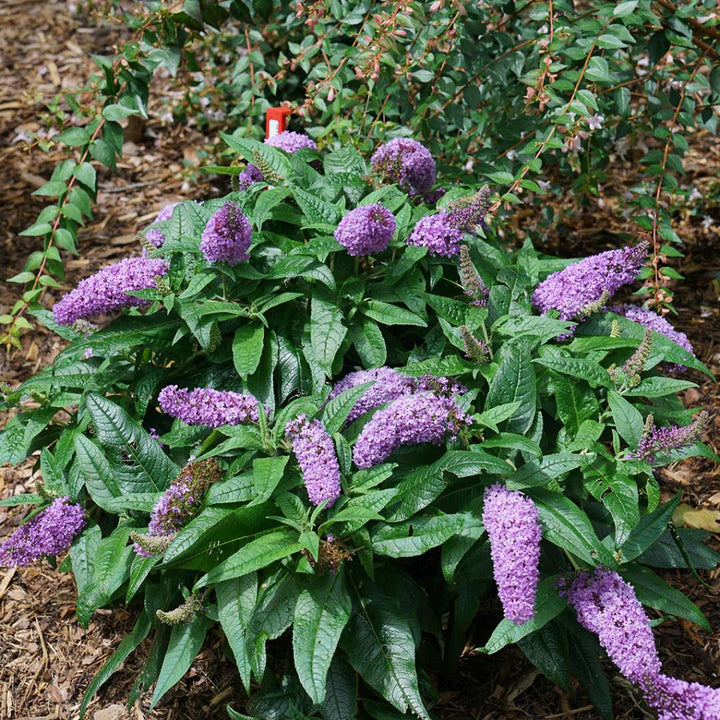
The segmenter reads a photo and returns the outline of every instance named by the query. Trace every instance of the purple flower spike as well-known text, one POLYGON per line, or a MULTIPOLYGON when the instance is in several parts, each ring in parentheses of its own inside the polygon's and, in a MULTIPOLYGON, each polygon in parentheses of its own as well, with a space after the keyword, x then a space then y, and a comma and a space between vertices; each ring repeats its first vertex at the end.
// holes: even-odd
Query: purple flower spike
POLYGON ((190 390, 171 385, 166 387, 159 393, 158 400, 163 412, 190 425, 204 425, 211 428, 216 428, 227 424, 234 425, 258 421, 258 400, 251 395, 228 391, 221 391, 211 388, 198 388, 190 390))
POLYGON ((436 214, 423 217, 416 225, 407 240, 407 245, 426 246, 431 254, 447 257, 454 257, 459 253, 463 234, 461 230, 453 224, 450 214, 445 212, 441 212, 436 214))
POLYGON ((685 333, 677 330, 664 318, 651 310, 627 304, 611 308, 612 311, 642 325, 667 337, 692 355, 696 356, 693 347, 685 333))
POLYGON ((62 554, 68 550, 74 537, 80 533, 86 524, 84 509, 79 504, 71 503, 68 497, 62 497, 53 501, 51 505, 20 527, 0 545, 0 563, 9 566, 25 566, 45 556, 56 556, 62 554))
POLYGON ((659 453, 665 453, 681 449, 694 443, 705 428, 708 421, 708 413, 704 411, 697 415, 693 423, 687 426, 663 426, 659 427, 653 426, 649 432, 645 432, 639 441, 637 449, 630 457, 651 462, 655 462, 655 456, 659 453))
POLYGON ((343 217, 334 233, 335 238, 347 251, 350 256, 365 256, 385 251, 396 229, 396 222, 392 213, 378 203, 359 207, 352 210, 343 217))
POLYGON ((209 220, 203 232, 200 248, 207 260, 214 263, 221 262, 227 262, 232 265, 248 260, 250 256, 248 252, 251 242, 251 226, 249 221, 243 214, 237 202, 228 201, 209 220))
POLYGON ((506 618, 517 624, 522 624, 534 617, 536 592, 539 579, 539 569, 541 530, 538 519, 538 511, 532 500, 521 492, 511 491, 498 483, 486 489, 484 496, 483 522, 489 538, 495 579, 506 618))
POLYGON ((302 471, 304 483, 310 500, 316 506, 327 500, 326 508, 332 506, 340 495, 341 490, 339 465, 333 441, 322 423, 318 420, 310 420, 306 415, 302 414, 286 425, 286 436, 292 444, 292 448, 302 471))
POLYGON ((558 310, 561 320, 574 320, 581 318, 586 307, 601 300, 604 296, 609 299, 622 286, 632 282, 643 265, 648 251, 648 242, 642 242, 635 247, 626 247, 616 250, 612 250, 588 257, 552 274, 535 288, 532 297, 532 303, 545 315, 551 310, 558 310))
POLYGON ((420 142, 407 138, 395 138, 382 145, 376 150, 371 159, 371 164, 373 171, 381 176, 389 183, 397 183, 411 195, 423 194, 429 191, 435 182, 435 163, 429 151, 420 142))
POLYGON ((404 396, 392 402, 388 407, 378 411, 364 427, 354 446, 353 459, 358 468, 368 468, 384 461, 400 445, 415 445, 429 443, 439 445, 447 438, 454 439, 463 425, 470 424, 470 420, 452 398, 431 392, 424 392, 404 396))
POLYGON ((658 712, 658 720, 720 720, 720 690, 711 688, 698 683, 690 683, 660 674, 640 683, 647 703, 658 712))
POLYGON ((626 678, 633 682, 639 682, 647 677, 655 677, 660 671, 661 667, 648 617, 635 594, 634 588, 614 571, 601 566, 593 574, 581 573, 574 581, 567 592, 567 599, 576 610, 578 622, 589 631, 597 634, 601 645, 626 678))
POLYGON ((262 182, 263 178, 261 171, 252 163, 248 163, 247 167, 238 176, 238 183, 239 189, 244 190, 248 188, 255 183, 262 182))
POLYGON ((81 281, 75 289, 63 297, 53 308, 55 322, 62 325, 71 325, 79 319, 85 319, 100 314, 104 314, 116 311, 124 307, 149 305, 147 301, 128 295, 128 292, 155 288, 155 277, 166 273, 169 266, 165 260, 157 258, 137 257, 124 259, 108 266, 97 273, 81 281))
MULTIPOLYGON (((154 247, 159 248, 165 243, 165 236, 162 230, 155 228, 151 228, 145 232, 145 236, 147 239, 154 247)), ((170 219, 175 208, 181 203, 176 202, 166 206, 160 211, 155 220, 154 223, 166 221, 170 219)))
POLYGON ((317 151, 317 145, 310 137, 304 134, 290 131, 285 131, 273 137, 264 139, 265 144, 285 151, 292 154, 303 148, 309 148, 317 151))

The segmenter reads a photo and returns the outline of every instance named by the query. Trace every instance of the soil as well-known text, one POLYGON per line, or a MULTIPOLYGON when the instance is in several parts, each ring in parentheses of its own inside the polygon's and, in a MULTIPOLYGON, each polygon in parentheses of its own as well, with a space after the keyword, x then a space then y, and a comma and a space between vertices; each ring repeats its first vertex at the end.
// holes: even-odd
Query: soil
MULTIPOLYGON (((46 181, 63 154, 55 150, 43 154, 37 146, 27 149, 28 133, 46 130, 45 107, 59 91, 83 85, 92 71, 90 53, 109 53, 126 31, 59 0, 5 0, 0 8, 0 216, 0 259, 5 278, 21 271, 26 257, 39 243, 17 234, 31 224, 44 203, 30 193, 46 181)), ((80 627, 75 618, 75 586, 71 574, 60 574, 45 563, 30 567, 0 571, 0 720, 76 720, 84 688, 134 623, 133 612, 121 608, 96 612, 87 630, 80 627)), ((79 232, 79 255, 66 263, 68 287, 108 262, 138 251, 134 235, 170 201, 209 196, 221 191, 191 169, 211 140, 199 130, 169 123, 158 100, 150 104, 150 119, 127 144, 117 171, 100 170, 95 219, 79 232)), ((720 373, 720 287, 720 219, 710 200, 717 192, 720 149, 708 133, 693 135, 685 179, 706 198, 677 212, 674 227, 685 242, 685 255, 676 266, 686 278, 678 288, 676 327, 687 333, 700 358, 716 376, 720 373)), ((489 658, 474 652, 478 637, 474 637, 451 679, 435 678, 441 694, 435 713, 443 720, 507 720, 518 718, 597 720, 598 716, 580 691, 572 698, 540 676, 514 647, 489 658)), ((223 655, 221 632, 216 630, 184 679, 150 713, 148 692, 128 715, 123 704, 146 651, 144 645, 100 691, 87 710, 92 720, 226 718, 226 703, 241 711, 245 700, 233 664, 223 655)), ((665 620, 655 632, 666 673, 717 686, 720 658, 720 569, 702 573, 706 588, 688 572, 668 572, 665 579, 693 599, 706 614, 714 632, 709 634, 682 620, 665 620)), ((560 229, 544 239, 548 250, 571 257, 617 246, 619 237, 633 228, 620 211, 623 189, 634 184, 636 166, 631 155, 616 158, 600 198, 587 202, 570 196, 552 199, 561 218, 560 229)), ((707 459, 695 458, 662 470, 662 489, 667 498, 678 491, 692 508, 720 509, 720 467, 707 459)), ((62 343, 40 327, 24 335, 22 349, 9 354, 0 348, 0 381, 15 385, 54 359, 62 343)), ((715 452, 720 452, 720 415, 716 415, 720 386, 692 370, 687 375, 699 385, 683 395, 687 406, 708 408, 713 416, 705 440, 715 452)), ((618 719, 631 720, 650 718, 635 690, 608 664, 618 719)), ((32 490, 34 483, 33 458, 18 468, 0 468, 0 498, 32 490)), ((0 315, 9 310, 19 296, 19 285, 0 284, 0 315)), ((20 510, 0 508, 0 535, 10 532, 21 520, 20 510)), ((160 78, 153 87, 153 98, 173 95, 171 80, 160 78)), ((532 229, 532 218, 517 215, 518 226, 532 229)))

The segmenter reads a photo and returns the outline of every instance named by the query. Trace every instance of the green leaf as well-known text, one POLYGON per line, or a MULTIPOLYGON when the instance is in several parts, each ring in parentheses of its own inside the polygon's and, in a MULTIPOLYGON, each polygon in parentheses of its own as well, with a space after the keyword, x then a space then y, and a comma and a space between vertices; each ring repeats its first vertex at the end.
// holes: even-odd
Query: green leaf
POLYGON ((382 526, 371 533, 372 539, 372 549, 376 554, 397 558, 421 555, 429 550, 442 544, 464 527, 466 516, 461 514, 432 517, 417 517, 403 523, 382 526))
POLYGON ((112 500, 121 496, 122 492, 115 479, 112 466, 99 446, 79 432, 74 437, 76 458, 76 464, 81 480, 86 486, 92 500, 100 507, 109 511, 112 505, 112 500))
POLYGON ((280 530, 260 537, 248 543, 238 551, 216 566, 212 570, 197 581, 195 589, 245 575, 264 568, 276 561, 289 556, 301 550, 302 546, 297 541, 297 533, 287 530, 280 530))
POLYGON ((350 329, 350 336, 354 346, 365 368, 370 369, 383 366, 387 360, 387 347, 382 332, 374 321, 366 317, 360 316, 353 324, 350 329))
POLYGON ((336 301, 331 298, 328 293, 317 290, 313 294, 311 302, 310 332, 312 348, 316 359, 327 376, 331 376, 333 362, 346 334, 347 330, 343 324, 343 314, 336 301))
POLYGON ((638 0, 626 0, 626 1, 618 3, 615 7, 613 11, 613 17, 625 17, 632 14, 636 8, 638 4, 638 0))
POLYGON ((345 423, 349 414, 358 401, 374 383, 372 382, 367 382, 347 389, 328 402, 323 410, 322 421, 328 433, 332 435, 341 430, 345 423))
POLYGON ((608 62, 603 58, 596 56, 591 58, 586 71, 586 75, 587 79, 593 82, 603 83, 611 81, 609 70, 608 62))
POLYGON ((28 493, 5 498, 0 501, 0 507, 14 507, 26 504, 41 504, 45 501, 42 496, 35 494, 28 493))
POLYGON ((357 681, 355 673, 343 658, 336 654, 330 666, 327 677, 325 698, 321 706, 320 711, 324 720, 356 720, 357 712, 357 681))
POLYGON ((708 632, 712 632, 712 628, 707 619, 697 606, 692 602, 681 592, 671 586, 659 577, 649 568, 637 565, 631 565, 622 567, 620 572, 624 579, 631 583, 639 600, 643 604, 674 616, 684 618, 697 624, 708 632))
POLYGON ((96 171, 90 162, 85 162, 74 169, 73 174, 76 179, 90 189, 90 191, 94 192, 96 188, 96 171))
POLYGON ((311 579, 309 587, 301 592, 297 600, 293 625, 293 649, 295 668, 301 683, 314 703, 322 703, 326 694, 326 680, 329 668, 342 633, 351 615, 352 602, 345 588, 344 574, 341 572, 311 579))
POLYGON ((372 299, 366 299, 360 307, 360 311, 366 316, 384 325, 403 325, 427 327, 427 323, 413 312, 389 303, 372 299))
POLYGON ((369 685, 403 713, 409 709, 423 720, 431 720, 421 698, 415 660, 415 639, 405 611, 398 607, 394 597, 383 593, 380 588, 369 581, 363 584, 362 594, 357 594, 358 606, 349 623, 343 636, 342 645, 352 666, 369 685))
POLYGON ((138 110, 129 108, 119 104, 112 104, 104 106, 102 113, 103 117, 107 120, 115 122, 119 121, 132 115, 136 115, 140 114, 138 110))
POLYGON ((257 602, 258 592, 258 582, 256 573, 251 573, 242 577, 229 580, 220 583, 215 586, 218 605, 218 613, 220 622, 234 657, 245 691, 250 692, 251 668, 248 646, 248 626, 257 602))
POLYGON ((143 557, 136 554, 132 561, 128 586, 125 597, 125 602, 128 604, 143 584, 154 567, 162 558, 158 555, 147 557, 143 557))
POLYGON ((644 421, 641 413, 626 400, 615 391, 609 390, 607 396, 614 423, 621 437, 625 440, 629 447, 635 448, 641 439, 644 421))
POLYGON ((31 195, 38 196, 57 197, 61 195, 66 191, 67 187, 66 183, 62 181, 57 180, 53 181, 49 181, 34 191, 31 195))
POLYGON ((517 347, 514 351, 508 352, 502 361, 500 367, 492 380, 485 404, 485 412, 496 406, 512 403, 519 403, 517 410, 510 419, 505 422, 504 429, 508 431, 523 434, 530 428, 534 419, 537 405, 537 391, 536 378, 529 352, 524 347, 517 347))
POLYGON ((264 339, 264 327, 260 324, 251 323, 240 327, 236 331, 233 339, 232 350, 234 366, 240 376, 246 378, 257 370, 262 355, 264 339))
POLYGON ((478 648, 482 653, 494 654, 506 646, 517 642, 545 625, 560 614, 566 608, 566 600, 559 595, 555 586, 558 576, 543 578, 539 583, 536 595, 535 608, 535 616, 521 626, 507 619, 502 619, 483 648, 478 648))
POLYGON ((293 190, 293 194, 300 208, 311 224, 323 224, 336 225, 340 219, 340 212, 335 206, 315 194, 307 192, 299 188, 295 187, 293 190))
POLYGON ((189 622, 176 625, 172 628, 170 639, 150 705, 150 711, 154 708, 167 691, 173 687, 186 673, 202 647, 207 631, 212 623, 208 618, 201 614, 197 614, 189 622))
POLYGON ((681 496, 679 492, 673 500, 660 506, 653 512, 642 517, 640 521, 621 548, 624 562, 630 562, 647 550, 650 546, 662 536, 671 521, 672 515, 680 501, 681 496))
POLYGON ((125 660, 147 636, 151 628, 151 623, 146 613, 142 610, 132 631, 126 635, 115 650, 95 676, 85 691, 79 711, 80 720, 84 717, 85 712, 90 701, 97 691, 119 668, 125 660))
POLYGON ((55 139, 56 141, 61 142, 71 147, 77 147, 85 145, 90 141, 90 133, 86 128, 80 127, 72 127, 58 135, 55 139))
POLYGON ((254 498, 250 504, 252 506, 265 502, 270 497, 282 478, 289 456, 284 455, 282 456, 274 456, 262 458, 257 458, 253 460, 253 476, 254 498))
POLYGON ((606 370, 597 364, 585 359, 579 358, 562 356, 557 350, 547 348, 544 356, 533 361, 558 372, 568 375, 572 378, 579 378, 587 381, 592 387, 601 386, 609 387, 613 384, 606 370))

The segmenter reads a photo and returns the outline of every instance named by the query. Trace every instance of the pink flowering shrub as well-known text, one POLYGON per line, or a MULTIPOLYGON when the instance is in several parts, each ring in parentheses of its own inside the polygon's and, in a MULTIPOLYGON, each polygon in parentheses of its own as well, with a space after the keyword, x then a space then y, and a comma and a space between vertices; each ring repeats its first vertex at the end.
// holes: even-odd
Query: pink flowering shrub
POLYGON ((49 367, 3 396, 3 407, 20 407, 0 436, 0 462, 18 463, 34 455, 43 481, 37 493, 7 499, 2 505, 35 505, 31 513, 14 512, 0 547, 0 563, 14 566, 51 559, 78 580, 77 621, 86 625, 98 608, 124 606, 137 617, 136 626, 89 687, 82 708, 111 673, 152 632, 153 643, 140 685, 152 689, 152 707, 189 668, 211 628, 219 626, 248 694, 247 712, 258 718, 321 717, 327 720, 406 713, 430 720, 433 680, 454 667, 472 621, 483 652, 492 653, 515 641, 532 663, 569 689, 577 678, 605 718, 613 704, 598 656, 600 647, 664 718, 717 718, 717 690, 662 674, 649 624, 652 610, 710 629, 700 609, 661 581, 653 568, 714 567, 718 559, 694 532, 666 529, 679 497, 663 504, 654 467, 708 450, 701 441, 706 416, 691 419, 675 394, 694 383, 666 376, 666 364, 706 370, 680 336, 642 310, 607 309, 616 290, 636 287, 648 250, 642 241, 566 265, 535 250, 529 242, 514 252, 497 239, 486 190, 475 185, 436 188, 434 158, 418 140, 390 140, 366 158, 349 147, 325 154, 300 134, 284 133, 269 144, 227 135, 246 176, 227 197, 170 207, 148 228, 139 255, 102 269, 36 317, 70 342, 49 367), (474 611, 490 607, 488 628, 474 611), (544 647, 558 648, 550 665, 544 647))

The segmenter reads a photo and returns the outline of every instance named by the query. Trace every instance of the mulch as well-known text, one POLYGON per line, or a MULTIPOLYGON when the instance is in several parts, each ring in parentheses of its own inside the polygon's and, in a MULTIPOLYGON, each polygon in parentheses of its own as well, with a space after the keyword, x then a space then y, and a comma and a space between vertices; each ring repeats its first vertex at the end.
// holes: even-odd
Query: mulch
MULTIPOLYGON (((18 236, 45 204, 30 194, 47 179, 63 154, 55 149, 44 155, 37 147, 27 148, 30 132, 51 132, 44 108, 60 90, 83 85, 92 71, 89 53, 108 53, 124 36, 124 29, 58 0, 5 0, 0 8, 0 155, 0 257, 5 278, 20 271, 28 252, 39 247, 37 240, 18 236)), ((0 571, 0 720, 76 720, 84 688, 135 622, 132 609, 99 610, 85 630, 75 618, 75 586, 71 574, 59 574, 47 564, 0 571)), ((67 261, 67 287, 106 264, 139 250, 134 237, 170 201, 209 196, 223 190, 197 173, 198 153, 212 145, 212 139, 196 129, 169 123, 161 98, 173 97, 171 80, 160 78, 154 86, 149 121, 127 144, 117 171, 100 170, 95 217, 79 234, 80 255, 67 261)), ((436 713, 443 720, 509 720, 527 718, 550 720, 595 720, 599 719, 581 690, 572 698, 540 676, 515 647, 488 658, 474 652, 488 628, 475 628, 465 654, 452 678, 433 678, 441 693, 436 713)), ((674 228, 685 241, 685 257, 674 264, 687 279, 677 286, 677 327, 688 334, 699 356, 716 376, 720 373, 720 216, 711 199, 719 195, 720 148, 706 132, 692 137, 685 181, 696 186, 705 199, 676 211, 674 228)), ((233 664, 224 656, 222 633, 215 630, 187 676, 150 713, 148 692, 128 715, 123 704, 148 647, 131 656, 91 703, 87 716, 93 720, 226 718, 226 703, 242 711, 244 699, 233 664)), ((617 246, 622 233, 632 233, 632 224, 622 213, 622 192, 637 180, 634 153, 614 159, 600 198, 551 197, 559 221, 552 233, 542 238, 543 249, 569 257, 617 246)), ((698 603, 715 631, 709 634, 682 620, 667 620, 655 632, 666 673, 717 686, 720 658, 720 569, 701 574, 711 589, 704 587, 689 572, 667 571, 665 579, 698 603)), ((720 509, 720 468, 709 460, 694 458, 661 471, 662 487, 667 498, 681 490, 684 501, 696 508, 720 509)), ((0 348, 0 381, 14 385, 53 360, 63 344, 40 327, 24 336, 22 350, 8 354, 0 348)), ((607 664, 619 720, 651 719, 635 690, 607 664)), ((32 457, 18 468, 0 468, 0 498, 33 490, 35 465, 32 457)), ((687 376, 699 385, 684 394, 685 405, 708 408, 712 414, 720 405, 720 385, 692 370, 687 376)), ((8 311, 17 299, 19 285, 0 285, 0 314, 8 311)), ((0 508, 0 525, 5 535, 20 522, 21 510, 0 508)), ((519 210, 516 231, 539 234, 533 211, 519 210)), ((720 415, 713 414, 705 440, 720 454, 720 415)))

